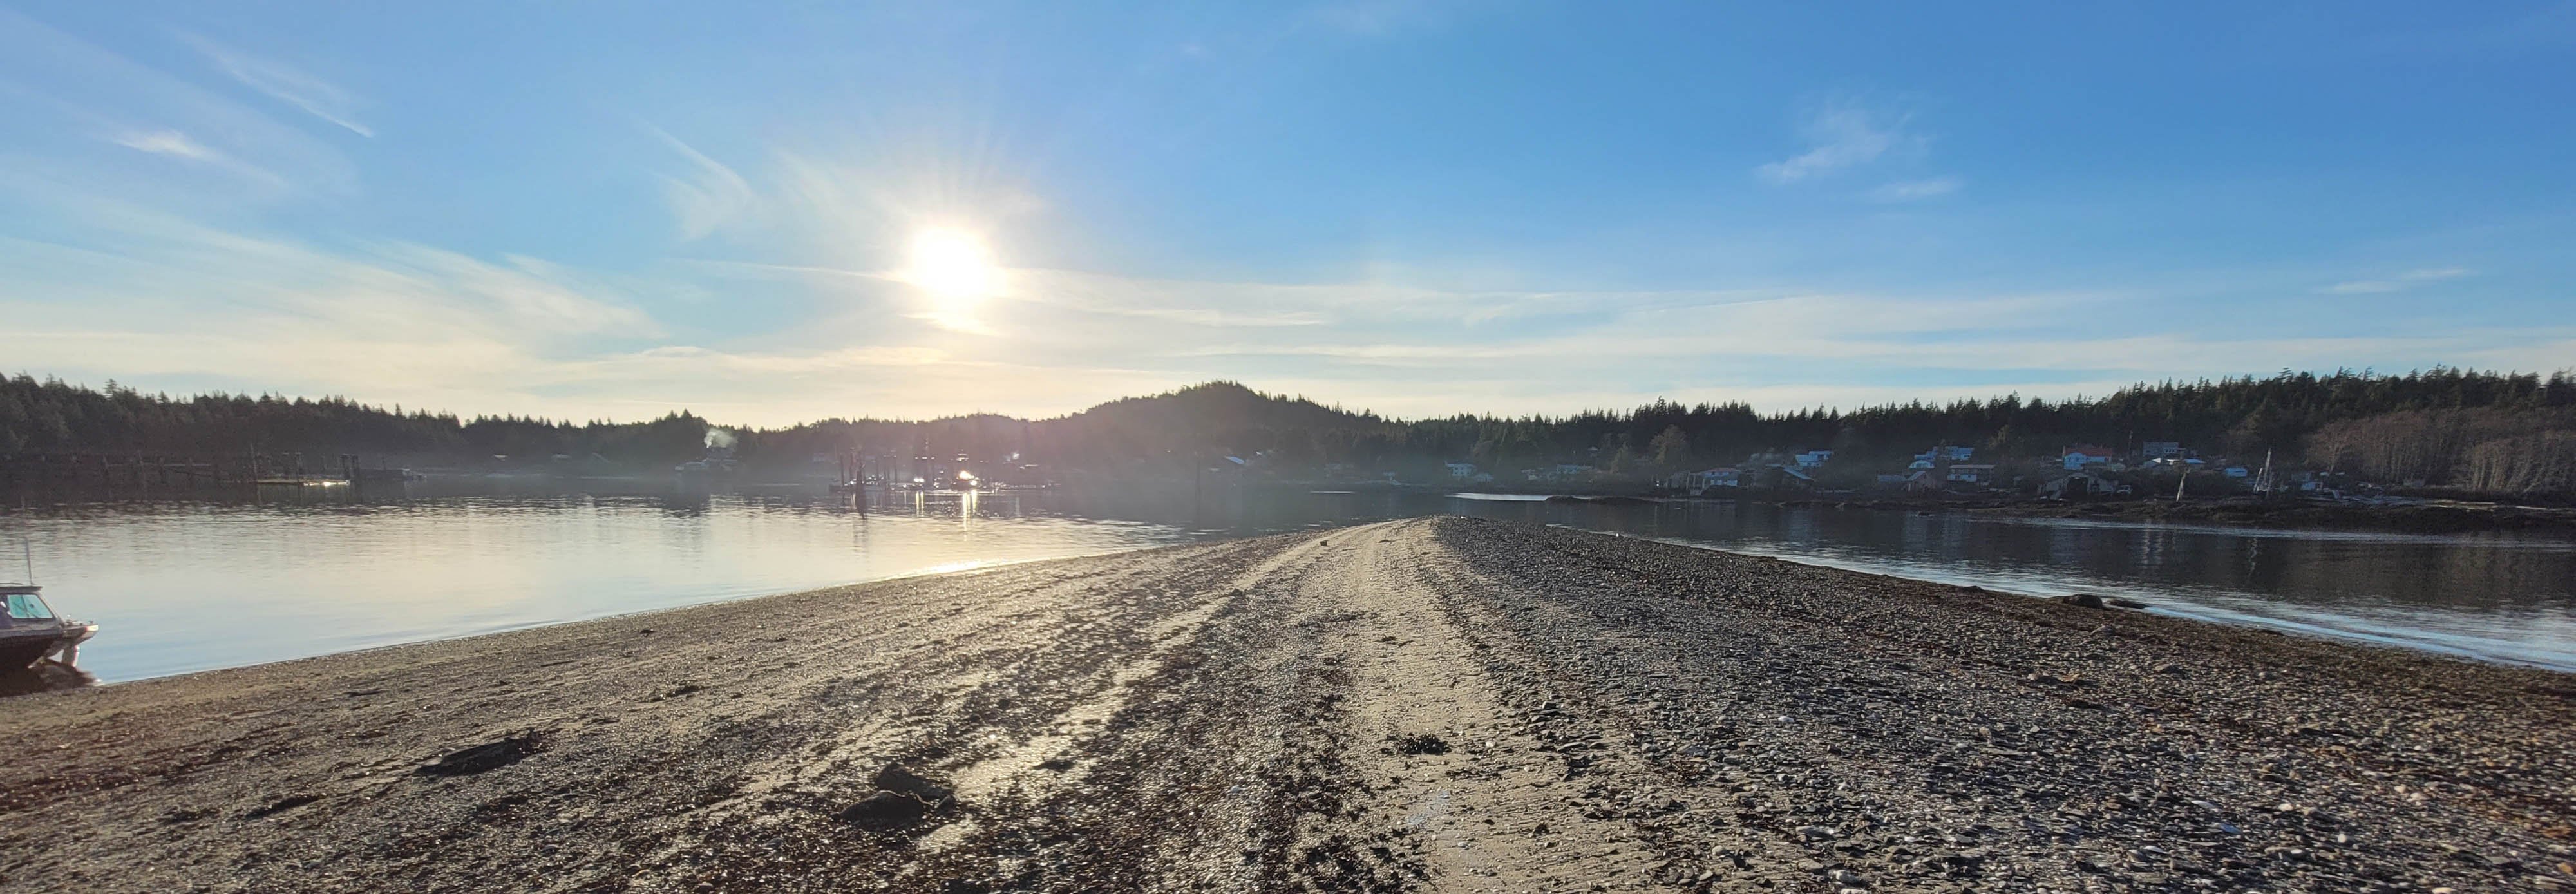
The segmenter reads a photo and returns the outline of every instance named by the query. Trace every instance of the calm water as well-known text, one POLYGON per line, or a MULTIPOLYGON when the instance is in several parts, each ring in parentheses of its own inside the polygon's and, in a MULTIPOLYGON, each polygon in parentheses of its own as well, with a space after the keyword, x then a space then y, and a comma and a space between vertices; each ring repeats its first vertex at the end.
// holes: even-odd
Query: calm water
POLYGON ((506 493, 490 482, 421 485, 397 500, 335 492, 253 502, 96 503, 10 511, 7 522, 31 538, 37 574, 59 611, 104 624, 81 664, 104 681, 128 680, 888 577, 1374 519, 1445 512, 1556 524, 2020 592, 2128 594, 2172 612, 2576 670, 2576 540, 2498 535, 2416 536, 2143 526, 1718 503, 1594 506, 1463 496, 1289 493, 1192 509, 1191 495, 1130 492, 1107 498, 1052 493, 968 498, 879 494, 864 506, 822 494, 506 493))

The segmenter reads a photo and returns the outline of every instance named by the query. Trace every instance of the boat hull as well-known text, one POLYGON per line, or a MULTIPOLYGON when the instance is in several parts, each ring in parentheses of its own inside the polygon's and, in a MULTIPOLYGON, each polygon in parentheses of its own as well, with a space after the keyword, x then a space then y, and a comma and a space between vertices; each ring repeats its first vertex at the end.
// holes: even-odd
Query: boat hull
POLYGON ((0 634, 0 669, 21 669, 33 666, 44 659, 58 655, 61 663, 71 665, 76 662, 77 648, 96 629, 92 624, 79 627, 38 633, 22 632, 16 635, 0 634))

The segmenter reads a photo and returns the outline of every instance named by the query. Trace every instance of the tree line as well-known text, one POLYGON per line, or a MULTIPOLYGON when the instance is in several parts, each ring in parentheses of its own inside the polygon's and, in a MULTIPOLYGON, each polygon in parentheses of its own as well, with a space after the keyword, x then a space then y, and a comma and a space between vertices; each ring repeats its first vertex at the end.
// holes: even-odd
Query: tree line
POLYGON ((2050 400, 2008 395, 1985 399, 1761 412, 1741 402, 1686 405, 1661 400, 1628 410, 1514 417, 1473 415, 1402 421, 1218 381, 1039 421, 984 414, 931 420, 831 419, 778 429, 725 429, 685 411, 642 422, 565 421, 372 407, 344 399, 210 394, 175 398, 109 384, 93 388, 23 375, 0 380, 0 454, 40 452, 357 454, 422 465, 530 461, 565 456, 646 467, 696 458, 719 430, 747 463, 785 465, 850 452, 1020 461, 1094 473, 1167 473, 1237 456, 1289 471, 1340 465, 1418 480, 1457 460, 1506 473, 1543 464, 1577 462, 1637 475, 1743 461, 1757 454, 1831 448, 1845 468, 1896 466, 1933 445, 1974 446, 1981 458, 2053 457, 2065 446, 2089 443, 2129 452, 2150 441, 2172 441, 2207 454, 2347 471, 2377 480, 2500 493, 2576 493, 2576 376, 2435 368, 2392 375, 2350 371, 2142 383, 2096 398, 2050 400))

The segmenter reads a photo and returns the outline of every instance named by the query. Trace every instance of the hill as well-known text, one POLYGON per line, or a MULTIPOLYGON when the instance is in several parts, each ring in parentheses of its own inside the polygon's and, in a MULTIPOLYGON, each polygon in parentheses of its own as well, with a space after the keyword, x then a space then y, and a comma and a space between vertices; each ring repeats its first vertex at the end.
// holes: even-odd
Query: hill
POLYGON ((1216 381, 1149 396, 1113 400, 1063 417, 1029 420, 986 414, 929 420, 833 419, 779 429, 728 429, 684 411, 644 422, 574 422, 378 408, 335 397, 145 394, 114 384, 96 389, 25 375, 0 380, 0 455, 45 452, 196 454, 282 453, 349 454, 419 465, 496 463, 570 456, 649 470, 694 458, 718 439, 734 442, 743 461, 778 466, 857 451, 889 456, 1013 458, 1061 469, 1137 473, 1186 469, 1222 456, 1263 457, 1270 467, 1291 472, 1335 464, 1425 481, 1446 461, 1470 461, 1497 471, 1576 461, 1629 477, 1740 460, 1757 453, 1828 448, 1846 470, 1881 467, 1939 443, 1974 447, 1982 458, 2053 458, 2067 444, 2099 444, 2126 451, 2146 442, 2178 442, 2199 451, 2349 471, 2382 480, 2495 494, 2572 494, 2576 486, 2576 377, 2436 368, 2398 375, 2343 371, 2133 385, 2101 398, 2052 401, 2018 397, 1762 413, 1743 403, 1684 405, 1662 400, 1624 412, 1596 410, 1563 417, 1457 416, 1408 422, 1216 381))

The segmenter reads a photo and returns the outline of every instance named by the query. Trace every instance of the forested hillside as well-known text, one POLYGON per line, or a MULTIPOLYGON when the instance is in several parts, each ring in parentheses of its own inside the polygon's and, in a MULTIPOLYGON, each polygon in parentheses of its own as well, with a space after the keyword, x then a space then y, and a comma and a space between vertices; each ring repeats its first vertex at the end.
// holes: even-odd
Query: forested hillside
MULTIPOLYGON (((1739 460, 1758 452, 1834 448, 1844 463, 1884 463, 1941 443, 1978 447, 1983 458, 2052 457, 2065 445, 2083 443, 2129 450, 2146 441, 2178 441, 2196 450, 2349 471, 2376 479, 2504 493, 2576 493, 2576 378, 2436 368, 2397 376, 2347 372, 2139 384, 2100 398, 2052 401, 2007 395, 1983 400, 1761 413, 1741 403, 1684 405, 1661 401, 1624 412, 1592 411, 1565 417, 1454 417, 1401 422, 1220 382, 1104 404, 1069 416, 1034 421, 987 415, 918 421, 837 418, 783 429, 730 431, 746 461, 783 463, 847 451, 996 458, 1012 454, 1059 468, 1106 472, 1184 469, 1219 455, 1268 454, 1272 468, 1294 471, 1334 463, 1424 477, 1442 461, 1468 460, 1496 469, 1579 460, 1631 475, 1739 460)), ((344 400, 210 394, 176 399, 110 385, 95 389, 22 375, 0 381, 0 452, 355 453, 425 463, 593 455, 642 467, 698 456, 714 424, 684 412, 645 422, 571 422, 376 408, 344 400)))

